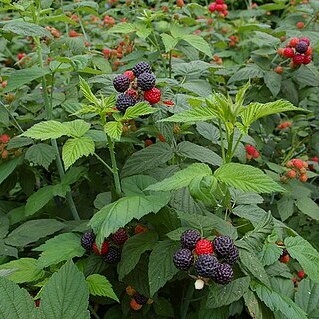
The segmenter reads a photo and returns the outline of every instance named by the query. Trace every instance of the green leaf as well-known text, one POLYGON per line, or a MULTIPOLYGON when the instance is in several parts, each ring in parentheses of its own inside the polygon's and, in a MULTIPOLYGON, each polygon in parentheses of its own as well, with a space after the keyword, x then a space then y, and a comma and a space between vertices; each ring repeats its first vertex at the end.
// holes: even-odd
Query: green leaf
POLYGON ((65 128, 66 133, 64 134, 72 137, 81 137, 86 133, 88 132, 91 126, 91 124, 86 122, 83 120, 78 119, 70 122, 66 122, 62 123, 65 128))
POLYGON ((50 70, 47 68, 41 68, 37 66, 32 66, 34 67, 14 71, 11 73, 8 79, 8 84, 4 91, 4 93, 6 93, 17 89, 28 83, 32 82, 32 81, 44 76, 50 73, 50 70))
POLYGON ((125 23, 120 23, 113 26, 108 32, 111 33, 122 33, 126 34, 129 33, 134 32, 136 31, 136 27, 133 24, 124 22, 125 23))
POLYGON ((68 187, 65 186, 61 184, 56 184, 58 185, 52 185, 46 186, 40 189, 36 192, 31 195, 27 200, 25 208, 25 216, 29 216, 34 214, 42 208, 55 196, 62 196, 64 197, 68 190, 68 187))
POLYGON ((109 122, 107 122, 104 126, 104 130, 106 134, 115 140, 118 141, 120 140, 122 134, 122 130, 123 126, 121 122, 111 121, 109 122))
POLYGON ((10 32, 14 33, 18 35, 27 36, 34 36, 47 37, 52 38, 52 36, 50 32, 44 28, 36 24, 28 22, 15 20, 13 20, 7 23, 6 23, 2 29, 2 30, 6 32, 10 32))
POLYGON ((177 274, 178 270, 175 266, 173 262, 173 256, 177 249, 179 248, 180 244, 169 240, 165 240, 157 243, 151 253, 149 259, 149 265, 148 272, 149 276, 150 294, 151 297, 161 288, 165 285, 167 281, 171 280, 175 274, 177 274), (165 254, 162 253, 165 252, 165 254))
POLYGON ((250 277, 242 277, 232 281, 228 284, 224 286, 213 284, 210 289, 206 305, 207 308, 218 308, 222 306, 228 305, 240 299, 248 290, 250 282, 250 277))
POLYGON ((317 203, 310 198, 308 197, 301 197, 296 200, 296 205, 301 212, 306 215, 312 218, 312 219, 319 220, 319 208, 317 203))
POLYGON ((276 73, 277 72, 270 70, 272 71, 267 71, 264 76, 264 80, 266 85, 274 97, 275 97, 279 94, 281 87, 281 79, 282 79, 281 75, 276 73))
POLYGON ((244 296, 245 304, 248 310, 250 315, 255 319, 273 319, 274 317, 272 313, 270 312, 269 308, 266 308, 264 304, 258 299, 255 293, 249 290, 244 294, 244 296))
POLYGON ((119 302, 119 300, 113 289, 111 284, 107 279, 106 277, 98 274, 92 274, 86 278, 86 282, 87 281, 90 294, 96 296, 108 297, 118 302, 119 302))
POLYGON ((293 301, 287 297, 279 294, 270 288, 260 283, 253 281, 251 285, 252 290, 255 291, 258 296, 271 310, 275 312, 279 311, 288 318, 293 319, 307 319, 306 313, 297 305, 293 301))
POLYGON ((162 181, 155 184, 149 186, 146 190, 159 191, 167 191, 176 190, 188 186, 195 177, 201 177, 208 176, 212 174, 212 172, 208 165, 199 163, 195 163, 180 171, 179 171, 172 176, 167 178, 162 181))
POLYGON ((309 278, 305 278, 307 279, 304 279, 299 283, 297 291, 295 295, 295 301, 297 305, 298 305, 308 314, 309 318, 313 319, 318 318, 319 300, 319 284, 315 283, 313 283, 309 278))
POLYGON ((54 219, 40 219, 28 221, 18 227, 11 232, 5 239, 5 243, 12 246, 20 247, 24 247, 29 244, 37 241, 41 238, 51 235, 58 231, 59 231, 65 227, 64 224, 54 219))
POLYGON ((276 202, 277 206, 278 212, 282 221, 284 221, 286 220, 293 215, 294 211, 294 203, 295 203, 294 199, 289 196, 284 196, 276 202))
POLYGON ((158 235, 152 231, 148 231, 150 232, 141 233, 133 236, 128 239, 125 243, 123 247, 121 260, 118 265, 118 269, 119 279, 122 280, 125 276, 131 272, 138 263, 142 254, 147 251, 151 250, 154 246, 158 239, 158 235))
POLYGON ((186 122, 184 123, 191 122, 196 122, 207 121, 211 120, 216 117, 216 114, 211 108, 207 107, 194 107, 193 109, 183 112, 174 115, 168 118, 161 120, 161 122, 186 122))
POLYGON ((27 290, 21 288, 13 282, 5 278, 0 276, 0 317, 4 318, 17 319, 34 319, 38 318, 36 310, 33 299, 27 290))
POLYGON ((162 35, 161 33, 161 37, 165 48, 165 52, 167 53, 174 49, 177 44, 179 40, 174 38, 171 36, 167 34, 163 33, 162 35))
POLYGON ((275 244, 273 243, 267 243, 263 246, 262 257, 262 261, 264 265, 270 265, 276 262, 279 258, 282 252, 282 249, 275 244))
POLYGON ((91 138, 83 136, 78 138, 68 139, 66 142, 63 146, 62 151, 62 157, 64 164, 66 170, 72 165, 80 158, 84 156, 89 156, 89 155, 94 153, 95 149, 95 144, 94 142, 91 138))
POLYGON ((212 165, 215 166, 220 166, 223 162, 221 157, 217 154, 211 150, 205 147, 192 143, 188 141, 182 141, 184 142, 179 143, 176 151, 179 156, 183 156, 189 158, 194 159, 203 163, 207 163, 212 165))
POLYGON ((300 236, 294 237, 289 237, 284 240, 285 246, 288 251, 290 256, 298 261, 303 269, 310 279, 319 284, 319 254, 317 250, 313 248, 311 244, 300 236))
POLYGON ((232 83, 238 81, 248 80, 256 78, 263 78, 264 74, 264 72, 258 65, 254 64, 248 64, 248 65, 242 68, 236 72, 231 77, 229 80, 229 83, 232 83))
POLYGON ((27 149, 27 151, 25 155, 25 159, 32 163, 36 165, 39 165, 43 167, 47 170, 48 170, 49 166, 56 157, 56 153, 55 148, 50 145, 41 143, 39 144, 33 145, 27 149))
POLYGON ((256 102, 250 104, 245 108, 243 110, 240 114, 243 123, 245 127, 249 128, 250 125, 257 120, 262 117, 269 116, 267 115, 275 114, 288 111, 304 111, 304 109, 293 106, 290 102, 282 100, 278 100, 278 101, 266 103, 264 104, 256 102))
POLYGON ((207 56, 212 57, 211 49, 209 45, 201 36, 193 35, 186 35, 182 37, 182 39, 198 50, 206 54, 207 56))
POLYGON ((125 176, 133 175, 139 173, 139 174, 147 170, 152 169, 160 165, 165 163, 171 159, 174 155, 173 150, 168 143, 156 143, 139 151, 135 152, 132 156, 128 158, 123 168, 122 174, 125 176))
POLYGON ((97 243, 101 244, 105 238, 107 238, 111 233, 115 232, 118 228, 123 227, 134 218, 139 219, 151 212, 156 213, 168 203, 170 196, 166 193, 159 193, 159 194, 147 196, 133 196, 121 198, 121 199, 106 206, 94 215, 89 224, 97 235, 97 243))
POLYGON ((36 259, 30 258, 19 258, 21 259, 14 260, 4 264, 0 265, 0 270, 6 269, 10 269, 14 271, 9 275, 6 277, 16 283, 22 283, 36 281, 44 277, 45 273, 38 265, 38 261, 36 259))
POLYGON ((153 303, 155 314, 161 317, 161 316, 167 318, 167 317, 172 318, 174 317, 174 309, 172 305, 167 299, 160 297, 153 303))
POLYGON ((268 176, 259 169, 251 166, 237 163, 229 163, 223 165, 215 171, 214 176, 221 182, 223 182, 227 185, 239 189, 243 191, 253 191, 259 193, 282 192, 286 190, 275 182, 268 176))
POLYGON ((47 267, 54 264, 58 264, 59 262, 64 261, 70 259, 74 257, 80 257, 86 252, 81 246, 80 242, 80 238, 77 234, 71 233, 63 233, 52 238, 48 240, 43 244, 33 249, 35 251, 42 251, 38 260, 40 267, 47 267))
POLYGON ((81 77, 80 78, 80 87, 81 91, 86 99, 96 106, 98 106, 100 102, 99 99, 97 99, 91 90, 91 89, 88 83, 81 77))
POLYGON ((36 139, 44 140, 51 139, 56 139, 64 135, 67 135, 68 133, 65 126, 61 123, 57 121, 51 120, 50 121, 46 121, 38 123, 34 125, 21 135, 22 136, 30 137, 36 139))
POLYGON ((6 178, 11 175, 11 174, 15 169, 18 165, 22 164, 23 160, 23 158, 22 157, 18 157, 2 163, 0 166, 0 184, 3 183, 6 178))
POLYGON ((46 319, 70 318, 85 319, 90 319, 90 312, 87 310, 88 306, 89 293, 88 286, 83 275, 72 262, 68 262, 62 266, 58 272, 54 273, 47 284, 43 287, 41 295, 40 311, 41 311, 46 319))
POLYGON ((125 112, 123 118, 122 116, 121 120, 128 120, 136 118, 140 116, 151 114, 159 110, 153 107, 148 103, 144 102, 140 102, 132 106, 127 108, 125 112))

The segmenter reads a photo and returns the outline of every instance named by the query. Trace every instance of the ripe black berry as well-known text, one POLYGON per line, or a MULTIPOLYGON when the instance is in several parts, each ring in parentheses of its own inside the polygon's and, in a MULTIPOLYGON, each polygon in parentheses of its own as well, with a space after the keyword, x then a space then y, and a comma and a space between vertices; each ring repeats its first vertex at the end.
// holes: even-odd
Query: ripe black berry
POLYGON ((117 247, 111 246, 108 251, 104 256, 103 254, 103 260, 108 263, 114 264, 119 262, 121 257, 121 255, 120 251, 117 247))
POLYGON ((148 299, 148 298, 141 294, 137 292, 134 294, 134 298, 136 302, 140 305, 145 305, 147 303, 148 299))
POLYGON ((124 113, 127 108, 135 105, 136 103, 135 99, 128 95, 122 93, 122 94, 119 95, 116 102, 116 106, 118 110, 122 113, 124 113))
POLYGON ((128 77, 124 75, 119 75, 115 77, 113 81, 113 85, 116 90, 116 91, 120 92, 124 92, 128 89, 130 85, 130 81, 128 77))
POLYGON ((137 77, 143 73, 151 73, 151 66, 146 62, 142 61, 142 62, 137 63, 133 68, 132 70, 135 76, 137 77))
POLYGON ((215 250, 216 253, 218 257, 226 257, 229 253, 230 249, 234 247, 234 245, 232 239, 228 236, 219 236, 214 239, 213 243, 215 250))
POLYGON ((295 48, 298 53, 304 53, 306 52, 308 48, 308 44, 306 42, 302 41, 300 41, 296 46, 295 48))
POLYGON ((233 271, 230 265, 226 263, 218 263, 216 270, 212 278, 216 283, 224 285, 229 283, 232 280, 233 276, 233 271))
POLYGON ((125 229, 124 228, 120 228, 113 234, 112 235, 112 239, 115 244, 120 245, 124 244, 128 238, 128 235, 125 229))
POLYGON ((283 257, 287 255, 289 255, 288 250, 284 248, 282 251, 281 257, 283 257))
POLYGON ((198 275, 204 277, 208 278, 213 276, 219 263, 216 257, 208 254, 202 254, 204 255, 199 255, 195 263, 195 269, 198 275))
POLYGON ((192 265, 194 260, 194 258, 191 250, 184 248, 177 250, 173 257, 173 260, 175 267, 181 270, 187 271, 192 265))
POLYGON ((81 238, 81 245, 84 249, 89 250, 91 249, 93 244, 95 240, 95 236, 94 233, 90 231, 83 234, 81 238))
POLYGON ((228 255, 224 258, 224 261, 229 264, 231 265, 235 264, 239 257, 239 252, 237 247, 236 246, 232 246, 234 247, 230 248, 228 255))
POLYGON ((140 90, 146 91, 150 90, 155 87, 156 78, 154 74, 150 73, 142 73, 137 79, 137 85, 142 89, 140 90))
POLYGON ((192 229, 184 231, 181 237, 181 244, 183 248, 187 248, 191 250, 192 250, 195 248, 196 244, 201 238, 201 237, 200 233, 196 230, 193 230, 192 229))

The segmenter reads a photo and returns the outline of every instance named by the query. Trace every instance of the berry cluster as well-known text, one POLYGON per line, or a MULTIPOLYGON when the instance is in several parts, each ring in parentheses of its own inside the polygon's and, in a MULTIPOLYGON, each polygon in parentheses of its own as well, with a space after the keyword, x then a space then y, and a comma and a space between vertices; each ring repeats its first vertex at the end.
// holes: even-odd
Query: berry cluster
POLYGON ((230 47, 234 47, 238 44, 236 43, 239 43, 239 37, 234 35, 230 35, 232 36, 229 36, 229 40, 230 40, 229 45, 230 47))
POLYGON ((290 58, 292 61, 291 66, 294 67, 298 66, 302 64, 309 64, 312 60, 312 54, 313 50, 310 45, 310 41, 307 37, 299 38, 295 37, 297 38, 292 38, 288 43, 285 48, 282 48, 278 49, 278 54, 287 58, 290 58))
POLYGON ((281 130, 284 129, 288 128, 292 126, 292 122, 290 121, 286 121, 281 123, 276 127, 281 130))
POLYGON ((260 154, 254 146, 248 144, 248 145, 245 146, 246 154, 246 158, 249 160, 253 159, 257 159, 260 155, 260 154))
POLYGON ((286 165, 286 167, 290 169, 287 173, 286 171, 285 177, 289 179, 293 179, 298 178, 301 182, 305 182, 308 180, 307 169, 309 165, 308 164, 308 163, 300 159, 293 159, 289 161, 288 161, 286 165))
POLYGON ((130 308, 136 311, 141 309, 143 305, 148 304, 152 304, 153 302, 153 300, 149 298, 146 297, 138 292, 131 286, 127 286, 126 289, 126 293, 132 298, 130 302, 130 308))
POLYGON ((227 16, 229 12, 227 11, 228 7, 227 4, 224 3, 224 0, 215 0, 215 2, 213 2, 208 6, 209 11, 213 13, 213 12, 217 11, 218 13, 221 17, 225 17, 227 16))
POLYGON ((309 163, 309 170, 314 171, 316 171, 316 166, 318 169, 319 158, 315 156, 315 157, 310 158, 309 161, 312 163, 309 163))
POLYGON ((213 242, 207 239, 203 239, 197 230, 190 229, 182 233, 181 240, 181 249, 180 249, 174 253, 173 260, 175 267, 184 271, 188 271, 193 265, 194 267, 196 275, 199 277, 195 284, 195 289, 202 289, 204 285, 202 278, 207 281, 210 277, 216 283, 225 285, 231 281, 233 277, 232 265, 235 264, 239 257, 239 253, 231 238, 227 236, 219 236, 215 238, 213 242))
POLYGON ((7 159, 9 155, 9 151, 6 148, 7 145, 10 140, 10 139, 9 135, 5 134, 1 134, 3 135, 0 135, 0 146, 1 158, 3 159, 7 159))
POLYGON ((81 246, 88 251, 93 251, 94 254, 101 256, 103 260, 107 263, 111 264, 115 264, 119 262, 121 257, 121 251, 119 247, 123 245, 129 237, 125 229, 121 228, 114 233, 110 236, 109 240, 105 240, 102 244, 101 248, 99 249, 95 241, 96 237, 94 233, 91 231, 84 233, 81 238, 81 246))
POLYGON ((161 91, 155 87, 156 79, 155 75, 152 72, 151 67, 148 63, 144 62, 139 62, 134 66, 132 70, 126 71, 124 74, 116 76, 113 82, 114 87, 117 91, 121 93, 117 99, 116 106, 118 110, 123 114, 127 108, 134 105, 138 102, 143 100, 147 101, 151 104, 155 104, 159 102, 161 98, 161 91))

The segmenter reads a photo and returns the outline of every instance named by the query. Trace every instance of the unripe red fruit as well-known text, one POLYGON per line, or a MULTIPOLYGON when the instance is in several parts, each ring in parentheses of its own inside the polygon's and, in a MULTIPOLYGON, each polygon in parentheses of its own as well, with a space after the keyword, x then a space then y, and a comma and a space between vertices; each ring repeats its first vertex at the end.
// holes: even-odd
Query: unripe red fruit
POLYGON ((18 60, 24 59, 23 58, 27 55, 25 53, 18 53, 17 56, 18 60))
POLYGON ((295 38, 297 37, 293 38, 289 41, 288 46, 293 47, 295 47, 299 42, 300 41, 299 38, 295 38))
POLYGON ((7 81, 3 81, 1 84, 2 88, 5 88, 7 85, 7 81))
POLYGON ((287 172, 286 175, 288 178, 293 179, 295 178, 297 174, 296 171, 292 170, 291 170, 287 172))
POLYGON ((224 4, 224 0, 216 0, 215 3, 218 4, 224 4))
POLYGON ((153 144, 153 141, 150 139, 146 139, 144 142, 145 147, 147 147, 153 144))
POLYGON ((294 166, 293 161, 288 161, 286 165, 286 167, 290 168, 294 166))
POLYGON ((293 159, 292 162, 294 167, 298 169, 300 169, 305 166, 302 165, 304 165, 302 160, 300 159, 293 159))
POLYGON ((222 4, 216 4, 216 11, 223 11, 224 9, 222 4))
POLYGON ((10 140, 10 139, 9 135, 6 134, 2 134, 0 137, 0 142, 5 144, 9 142, 10 140))
POLYGON ((307 55, 303 56, 303 64, 307 65, 308 64, 312 61, 312 59, 311 55, 307 55))
POLYGON ((136 311, 141 309, 142 307, 142 305, 138 304, 134 298, 132 300, 131 298, 130 305, 131 309, 135 310, 136 311))
POLYGON ((102 244, 101 251, 98 247, 95 241, 93 244, 92 247, 93 252, 97 255, 103 255, 107 253, 109 249, 109 243, 106 241, 105 240, 102 244))
POLYGON ((301 174, 299 178, 300 181, 303 182, 307 182, 308 178, 307 174, 301 174))
POLYGON ((69 37, 78 37, 82 35, 78 33, 74 30, 70 30, 69 33, 69 37))
POLYGON ((290 256, 288 255, 284 255, 286 256, 281 256, 280 258, 280 262, 287 264, 290 260, 290 256))
POLYGON ((274 70, 276 73, 281 74, 282 74, 284 69, 283 68, 282 66, 277 66, 274 70))
POLYGON ((293 49, 291 48, 285 48, 283 52, 283 55, 288 58, 293 58, 295 54, 293 49))
POLYGON ((195 247, 195 251, 197 255, 206 254, 212 254, 214 250, 213 247, 213 245, 211 241, 206 239, 202 239, 197 242, 195 247))
POLYGON ((304 56, 301 54, 295 54, 293 57, 293 63, 298 65, 303 64, 304 60, 304 56))
POLYGON ((210 12, 214 12, 216 9, 216 3, 212 2, 214 3, 211 3, 208 7, 208 9, 210 12))
POLYGON ((133 71, 129 70, 127 71, 125 71, 124 74, 126 76, 131 80, 129 81, 133 81, 135 79, 135 75, 134 75, 133 71))
POLYGON ((136 234, 143 233, 148 231, 148 228, 147 227, 140 224, 139 224, 135 227, 134 232, 136 234))
POLYGON ((161 134, 160 135, 159 133, 158 138, 161 142, 166 142, 166 141, 165 137, 161 134))
POLYGON ((155 104, 159 102, 161 98, 161 92, 157 87, 156 89, 155 87, 150 90, 144 92, 144 99, 150 103, 151 104, 155 104))
POLYGON ((127 286, 126 288, 126 292, 129 296, 133 296, 136 292, 136 290, 131 286, 127 286))
POLYGON ((285 55, 284 54, 284 48, 280 48, 277 50, 277 54, 281 56, 285 55))
POLYGON ((4 159, 8 158, 9 154, 10 153, 6 150, 3 150, 1 154, 2 159, 4 159))
POLYGON ((299 29, 303 29, 305 25, 303 22, 298 22, 296 25, 297 28, 299 29))
POLYGON ((298 271, 298 276, 301 280, 302 279, 305 277, 305 273, 302 269, 301 271, 298 271))

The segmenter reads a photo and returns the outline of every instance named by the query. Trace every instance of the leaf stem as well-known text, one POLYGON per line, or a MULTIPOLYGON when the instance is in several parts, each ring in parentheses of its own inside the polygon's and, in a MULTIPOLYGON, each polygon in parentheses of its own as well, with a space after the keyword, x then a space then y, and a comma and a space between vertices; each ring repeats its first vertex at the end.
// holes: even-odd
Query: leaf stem
POLYGON ((218 123, 220 136, 221 144, 222 156, 224 164, 226 160, 225 154, 224 139, 223 131, 222 130, 222 124, 220 119, 218 119, 218 123))
POLYGON ((113 170, 100 156, 96 153, 94 153, 94 156, 108 169, 113 175, 113 170))

